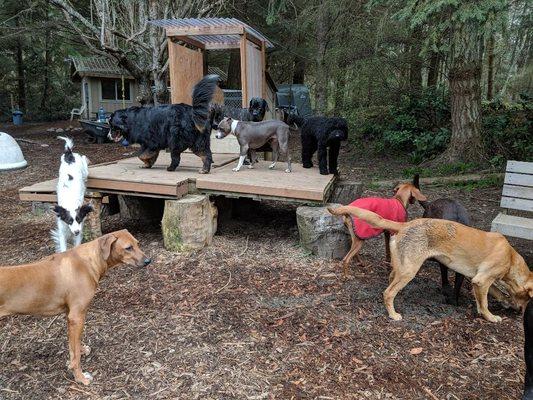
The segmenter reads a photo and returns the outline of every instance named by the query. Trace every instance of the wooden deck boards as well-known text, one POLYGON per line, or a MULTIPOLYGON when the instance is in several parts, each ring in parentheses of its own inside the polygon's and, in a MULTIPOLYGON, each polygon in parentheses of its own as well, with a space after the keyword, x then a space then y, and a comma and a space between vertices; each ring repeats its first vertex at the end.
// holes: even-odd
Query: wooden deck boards
MULTIPOLYGON (((168 172, 166 168, 170 162, 170 155, 162 152, 157 163, 150 169, 141 168, 142 162, 134 157, 103 165, 97 165, 89 168, 88 190, 110 193, 152 197, 179 198, 190 192, 196 183, 196 190, 205 193, 227 194, 229 196, 244 196, 292 201, 326 202, 334 179, 333 175, 324 176, 320 175, 317 168, 305 169, 299 164, 293 164, 293 173, 284 173, 286 165, 281 161, 273 171, 268 169, 269 162, 262 161, 251 170, 245 166, 238 172, 233 172, 236 157, 231 154, 214 154, 215 165, 223 165, 212 169, 210 174, 200 174, 201 160, 193 154, 182 154, 182 162, 176 171, 168 172)), ((56 202, 55 191, 56 179, 37 183, 19 190, 19 198, 24 201, 56 202)))
POLYGON ((210 191, 234 193, 249 194, 274 198, 282 198, 320 202, 327 200, 327 192, 334 180, 334 175, 319 175, 318 168, 304 169, 301 164, 292 163, 292 173, 283 172, 287 165, 283 162, 278 162, 274 170, 267 169, 271 162, 261 161, 252 169, 248 169, 245 165, 238 173, 231 170, 236 166, 232 163, 216 170, 216 173, 200 176, 196 182, 196 186, 199 191, 210 191))

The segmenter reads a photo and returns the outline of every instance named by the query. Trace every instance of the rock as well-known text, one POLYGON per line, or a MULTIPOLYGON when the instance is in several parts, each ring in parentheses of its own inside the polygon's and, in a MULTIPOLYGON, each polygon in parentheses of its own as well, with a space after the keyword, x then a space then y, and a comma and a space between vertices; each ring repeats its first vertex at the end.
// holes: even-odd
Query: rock
POLYGON ((45 131, 50 132, 55 132, 56 130, 57 129, 52 127, 50 128, 49 128, 45 131))
POLYGON ((73 128, 73 131, 81 131, 84 129, 80 127, 75 127, 77 128, 73 128))
POLYGON ((337 203, 345 205, 349 204, 360 197, 363 190, 363 186, 361 182, 346 180, 336 181, 331 195, 329 201, 333 203, 337 203))
MULTIPOLYGON (((315 255, 322 258, 331 259, 340 259, 344 257, 350 248, 351 242, 350 234, 347 231, 340 217, 333 216, 327 211, 326 207, 321 207, 299 206, 296 211, 297 217, 297 222, 301 246, 315 255)), ((328 206, 334 206, 337 204, 328 204, 328 206)))
POLYGON ((58 128, 54 131, 57 133, 63 133, 64 131, 65 130, 61 128, 58 128))
POLYGON ((163 217, 161 222, 164 242, 164 246, 167 250, 174 251, 185 251, 199 249, 211 244, 212 240, 217 228, 217 209, 211 202, 208 196, 204 195, 188 195, 178 200, 166 200, 163 217))

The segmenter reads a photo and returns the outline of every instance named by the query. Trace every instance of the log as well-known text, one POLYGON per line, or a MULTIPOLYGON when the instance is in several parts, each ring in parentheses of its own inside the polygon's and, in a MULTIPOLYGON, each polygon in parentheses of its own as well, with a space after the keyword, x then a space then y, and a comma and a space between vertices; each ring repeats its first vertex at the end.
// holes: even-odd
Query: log
POLYGON ((101 223, 102 197, 103 196, 99 193, 92 192, 94 193, 86 193, 86 200, 93 206, 93 211, 88 214, 85 219, 83 229, 83 236, 84 242, 90 241, 102 236, 101 223))
POLYGON ((329 201, 333 203, 337 203, 345 205, 349 204, 360 197, 363 190, 363 186, 361 182, 352 181, 348 180, 342 180, 336 182, 331 195, 329 201))
POLYGON ((164 242, 164 246, 167 250, 179 252, 200 249, 211 244, 214 235, 217 229, 217 208, 212 204, 207 195, 188 195, 178 200, 166 200, 165 204, 163 217, 161 222, 164 242))
MULTIPOLYGON (((332 215, 327 211, 326 207, 321 207, 299 206, 296 211, 298 228, 300 240, 300 244, 304 249, 321 258, 330 259, 342 259, 347 253, 351 244, 351 238, 345 227, 341 218, 332 215)), ((336 206, 336 204, 328 204, 328 206, 336 206)))
POLYGON ((160 221, 163 214, 163 202, 161 199, 153 198, 118 195, 118 200, 121 219, 132 219, 138 221, 147 222, 160 221))

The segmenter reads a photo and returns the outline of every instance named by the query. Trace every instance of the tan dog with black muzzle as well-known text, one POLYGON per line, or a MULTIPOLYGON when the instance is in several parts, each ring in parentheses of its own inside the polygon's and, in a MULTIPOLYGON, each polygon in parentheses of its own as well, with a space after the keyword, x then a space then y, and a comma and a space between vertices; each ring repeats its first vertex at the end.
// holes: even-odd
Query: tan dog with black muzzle
POLYGON ((67 315, 70 361, 68 365, 72 371, 76 381, 88 385, 92 380, 91 374, 82 372, 80 364, 81 354, 89 354, 90 348, 81 344, 81 340, 86 314, 101 279, 110 268, 122 263, 140 267, 148 265, 151 261, 140 249, 137 241, 126 229, 111 233, 62 253, 58 253, 31 264, 0 267, 0 317, 16 314, 51 316, 63 313, 67 315))
POLYGON ((425 260, 433 258, 455 271, 471 278, 478 312, 487 320, 493 322, 501 322, 501 317, 493 315, 488 309, 487 293, 495 281, 500 281, 508 291, 513 302, 523 310, 533 293, 533 276, 523 258, 513 248, 504 236, 498 233, 486 232, 447 220, 423 218, 403 223, 386 220, 371 211, 349 206, 344 206, 333 209, 328 209, 332 215, 354 216, 363 220, 376 227, 397 232, 390 240, 390 246, 392 270, 389 279, 389 285, 382 295, 390 318, 401 321, 402 316, 394 310, 394 300, 399 291, 413 279, 425 260))

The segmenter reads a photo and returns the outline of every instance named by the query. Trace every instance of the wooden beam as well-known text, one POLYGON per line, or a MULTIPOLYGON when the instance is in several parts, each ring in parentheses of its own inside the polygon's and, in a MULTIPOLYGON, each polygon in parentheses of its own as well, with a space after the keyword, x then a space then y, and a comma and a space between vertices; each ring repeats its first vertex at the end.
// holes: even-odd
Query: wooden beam
POLYGON ((264 40, 261 43, 261 63, 262 67, 261 88, 261 95, 263 99, 267 99, 266 92, 267 85, 266 84, 266 56, 265 49, 266 45, 264 40))
POLYGON ((247 75, 247 35, 245 31, 241 36, 240 47, 240 52, 241 74, 241 82, 242 104, 242 108, 247 108, 249 99, 248 100, 247 75))
POLYGON ((172 27, 166 29, 166 34, 168 37, 177 36, 202 35, 228 35, 230 34, 241 35, 245 32, 245 28, 242 26, 202 26, 200 27, 172 27))
POLYGON ((188 44, 201 49, 205 49, 205 44, 190 37, 186 36, 174 36, 171 38, 172 42, 179 41, 181 41, 188 44))
POLYGON ((239 49, 240 47, 240 43, 224 44, 226 43, 208 43, 206 44, 205 45, 205 49, 208 50, 218 50, 235 49, 239 49))

